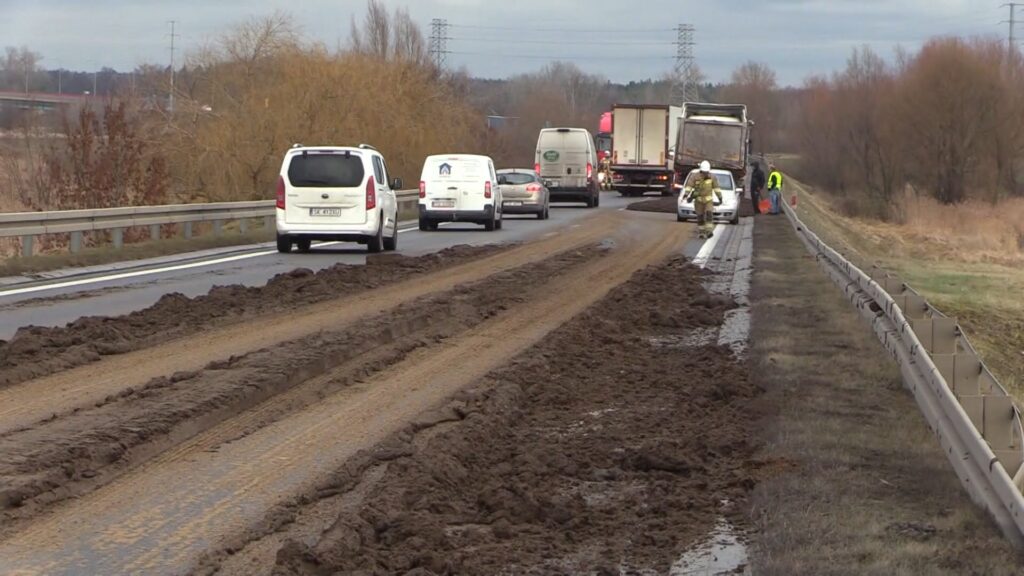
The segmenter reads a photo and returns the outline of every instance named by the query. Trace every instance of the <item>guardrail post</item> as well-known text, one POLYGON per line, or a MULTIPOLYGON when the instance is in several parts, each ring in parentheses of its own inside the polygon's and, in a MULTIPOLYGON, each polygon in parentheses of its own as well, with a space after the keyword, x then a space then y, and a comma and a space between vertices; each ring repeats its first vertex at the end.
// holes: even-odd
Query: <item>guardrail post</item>
POLYGON ((113 244, 115 249, 121 249, 123 246, 123 228, 115 228, 112 230, 113 244))
POLYGON ((245 235, 248 231, 248 220, 243 218, 239 220, 239 226, 240 234, 245 235))
POLYGON ((219 220, 213 220, 213 229, 215 237, 220 237, 222 233, 223 221, 219 220))
POLYGON ((184 238, 187 239, 192 239, 192 222, 184 222, 183 230, 184 238))
POLYGON ((72 254, 77 253, 81 250, 82 244, 82 232, 78 231, 70 233, 70 239, 69 248, 72 254))
POLYGON ((150 240, 159 240, 161 235, 160 232, 160 225, 156 224, 152 224, 154 225, 150 225, 149 230, 150 240))
POLYGON ((30 235, 22 236, 22 257, 31 257, 33 254, 33 244, 34 236, 30 235))

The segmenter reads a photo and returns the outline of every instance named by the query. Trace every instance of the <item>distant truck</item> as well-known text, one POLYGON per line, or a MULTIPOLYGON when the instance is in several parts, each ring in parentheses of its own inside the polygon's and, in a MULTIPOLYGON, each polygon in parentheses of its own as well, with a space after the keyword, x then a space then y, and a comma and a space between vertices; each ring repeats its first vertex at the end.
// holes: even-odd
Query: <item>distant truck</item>
POLYGON ((676 106, 664 105, 638 105, 616 104, 612 112, 612 149, 611 170, 613 174, 613 186, 624 196, 638 196, 654 190, 668 196, 672 191, 674 170, 673 162, 674 150, 682 109, 676 106))
POLYGON ((749 147, 749 131, 752 124, 747 117, 746 105, 739 104, 688 103, 683 104, 675 152, 674 168, 675 172, 674 181, 677 190, 681 188, 688 174, 704 160, 709 161, 713 169, 729 170, 737 182, 742 182, 747 170, 749 147))

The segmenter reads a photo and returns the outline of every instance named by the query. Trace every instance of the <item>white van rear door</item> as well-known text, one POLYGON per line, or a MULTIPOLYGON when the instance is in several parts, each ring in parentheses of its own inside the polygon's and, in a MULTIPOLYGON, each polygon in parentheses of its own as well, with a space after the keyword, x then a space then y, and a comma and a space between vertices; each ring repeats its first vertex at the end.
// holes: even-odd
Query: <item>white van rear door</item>
POLYGON ((365 172, 362 156, 354 152, 309 150, 292 154, 288 163, 285 177, 287 182, 286 195, 285 221, 289 224, 362 224, 366 222, 366 179, 374 176, 365 172))
POLYGON ((486 205, 491 204, 494 200, 485 198, 487 183, 491 181, 490 172, 485 158, 467 157, 430 157, 425 164, 422 179, 425 185, 425 205, 428 210, 455 211, 482 211, 486 205))

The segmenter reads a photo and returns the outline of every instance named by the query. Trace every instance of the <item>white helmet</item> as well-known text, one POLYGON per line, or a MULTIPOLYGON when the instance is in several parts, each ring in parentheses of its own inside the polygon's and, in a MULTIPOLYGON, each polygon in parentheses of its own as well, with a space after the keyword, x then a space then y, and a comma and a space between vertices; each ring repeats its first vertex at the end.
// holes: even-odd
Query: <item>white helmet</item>
POLYGON ((706 173, 710 172, 711 168, 711 166, 709 162, 705 160, 700 163, 699 167, 700 171, 706 173))

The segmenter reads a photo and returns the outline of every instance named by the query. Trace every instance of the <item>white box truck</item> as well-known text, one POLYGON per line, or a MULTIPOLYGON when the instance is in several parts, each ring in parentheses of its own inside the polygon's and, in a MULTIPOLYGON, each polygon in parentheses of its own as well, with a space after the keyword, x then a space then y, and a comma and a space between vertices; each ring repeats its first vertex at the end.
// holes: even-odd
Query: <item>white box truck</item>
POLYGON ((611 168, 613 175, 613 186, 624 196, 638 196, 650 191, 655 191, 667 195, 672 192, 674 150, 682 108, 668 105, 649 105, 615 104, 612 114, 612 151, 611 168))

